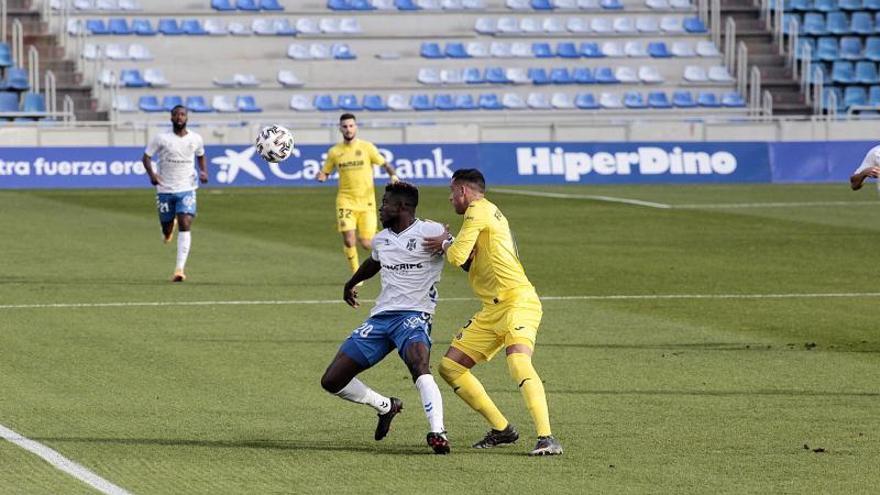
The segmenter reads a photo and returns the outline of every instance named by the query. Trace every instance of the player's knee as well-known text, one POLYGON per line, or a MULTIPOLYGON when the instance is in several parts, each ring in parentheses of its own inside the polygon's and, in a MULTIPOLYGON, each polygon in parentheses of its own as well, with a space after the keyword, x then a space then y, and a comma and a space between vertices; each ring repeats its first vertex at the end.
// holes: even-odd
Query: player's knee
POLYGON ((438 371, 441 376, 447 384, 451 385, 460 377, 465 374, 468 370, 467 368, 449 358, 444 356, 440 363, 438 371))
POLYGON ((538 378, 532 363, 531 356, 518 352, 507 355, 507 362, 510 375, 517 383, 520 387, 526 380, 538 378))
POLYGON ((334 377, 329 373, 325 373, 321 378, 320 382, 323 389, 329 393, 334 394, 343 388, 344 385, 338 384, 339 380, 334 377))
POLYGON ((362 238, 358 240, 361 246, 361 247, 367 250, 371 249, 371 245, 372 243, 371 239, 364 239, 362 238))

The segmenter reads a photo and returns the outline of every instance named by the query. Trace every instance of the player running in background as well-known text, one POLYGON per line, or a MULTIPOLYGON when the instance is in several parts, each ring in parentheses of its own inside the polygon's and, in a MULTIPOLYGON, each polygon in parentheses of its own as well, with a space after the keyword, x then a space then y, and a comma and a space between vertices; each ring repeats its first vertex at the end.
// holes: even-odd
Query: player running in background
POLYGON ((443 264, 442 257, 421 248, 422 237, 439 235, 446 230, 437 223, 416 219, 415 212, 418 202, 418 188, 407 183, 397 182, 386 186, 380 211, 380 218, 384 229, 377 234, 372 245, 372 253, 344 286, 344 301, 357 309, 357 284, 379 273, 381 278, 381 290, 368 319, 348 337, 321 379, 321 385, 327 391, 349 401, 372 406, 378 413, 379 418, 374 438, 379 441, 387 435, 392 419, 404 408, 401 399, 380 395, 355 377, 379 362, 395 347, 408 368, 420 395, 429 424, 427 443, 438 454, 449 454, 450 448, 444 427, 442 397, 429 368, 432 315, 435 309, 437 297, 436 283, 440 280, 443 264))
POLYGON ((376 232, 376 214, 373 165, 382 165, 388 174, 393 184, 398 180, 394 170, 371 142, 357 138, 357 123, 354 114, 346 113, 340 116, 339 127, 343 140, 329 149, 322 169, 316 177, 319 182, 324 182, 337 169, 339 173, 339 183, 336 204, 337 230, 342 234, 344 247, 343 251, 353 273, 360 266, 357 248, 358 242, 364 249, 371 250, 371 241, 376 232))
POLYGON ((156 135, 146 148, 142 160, 150 181, 157 189, 157 207, 165 244, 172 240, 175 221, 178 226, 177 259, 172 281, 183 282, 186 278, 184 271, 191 244, 191 226, 196 213, 196 191, 199 182, 206 183, 208 179, 206 160, 202 136, 186 129, 188 116, 186 107, 178 105, 171 110, 172 131, 156 135), (198 160, 198 176, 194 166, 194 155, 198 160), (155 156, 158 170, 153 170, 152 161, 155 156))
POLYGON ((519 436, 515 428, 498 409, 470 369, 476 364, 490 360, 500 349, 504 348, 510 374, 520 389, 537 430, 538 442, 529 455, 556 455, 564 453, 561 444, 552 436, 544 387, 532 364, 531 358, 542 313, 541 303, 520 262, 507 220, 496 206, 485 198, 485 181, 481 172, 475 169, 461 169, 453 173, 450 200, 456 212, 465 216, 459 235, 453 238, 447 233, 425 239, 424 246, 434 252, 444 251, 449 262, 469 272, 469 281, 475 294, 482 302, 482 309, 468 321, 453 340, 439 367, 439 373, 459 397, 488 421, 492 428, 473 448, 490 448, 515 442, 519 436))
POLYGON ((870 177, 876 179, 880 176, 880 146, 876 146, 868 151, 861 164, 855 171, 850 178, 850 185, 853 190, 860 190, 865 180, 870 177))

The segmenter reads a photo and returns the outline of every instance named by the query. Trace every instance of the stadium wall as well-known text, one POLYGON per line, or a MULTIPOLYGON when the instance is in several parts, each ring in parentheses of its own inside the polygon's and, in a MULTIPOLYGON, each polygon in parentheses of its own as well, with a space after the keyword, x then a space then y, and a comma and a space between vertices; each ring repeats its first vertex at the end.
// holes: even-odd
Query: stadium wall
MULTIPOLYGON (((380 151, 398 170, 400 177, 421 184, 445 185, 456 168, 477 167, 482 169, 492 185, 567 184, 730 183, 830 182, 846 180, 875 142, 866 141, 748 142, 718 141, 714 142, 547 142, 463 144, 459 143, 379 145, 380 151)), ((43 188, 123 188, 150 187, 140 160, 143 147, 0 147, 0 189, 43 188)), ((294 156, 280 164, 265 163, 249 145, 206 146, 209 162, 210 181, 213 187, 294 186, 317 185, 314 180, 327 150, 327 145, 298 145, 294 156)), ((383 180, 384 173, 377 169, 378 181, 383 180)))

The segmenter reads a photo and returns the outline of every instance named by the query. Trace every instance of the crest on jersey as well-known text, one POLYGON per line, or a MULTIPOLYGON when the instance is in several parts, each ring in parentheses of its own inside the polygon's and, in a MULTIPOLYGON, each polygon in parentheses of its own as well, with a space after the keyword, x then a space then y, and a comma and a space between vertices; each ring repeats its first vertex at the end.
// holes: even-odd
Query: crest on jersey
POLYGON ((408 242, 406 248, 406 249, 410 251, 414 251, 416 247, 417 242, 415 238, 411 238, 408 242))

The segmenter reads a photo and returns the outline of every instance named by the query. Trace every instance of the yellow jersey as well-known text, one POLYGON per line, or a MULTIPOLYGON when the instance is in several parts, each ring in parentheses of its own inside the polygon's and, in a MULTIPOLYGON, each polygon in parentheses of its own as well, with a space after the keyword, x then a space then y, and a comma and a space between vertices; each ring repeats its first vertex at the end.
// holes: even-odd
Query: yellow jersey
POLYGON ((339 187, 337 195, 337 208, 360 210, 375 205, 374 176, 373 165, 384 165, 385 160, 373 144, 365 140, 355 139, 351 143, 341 142, 330 148, 321 171, 330 176, 334 170, 339 170, 339 187))
POLYGON ((446 252, 448 261, 455 266, 463 265, 474 250, 474 257, 469 269, 469 282, 476 296, 485 304, 492 304, 509 298, 527 289, 534 290, 521 265, 507 219, 496 206, 485 198, 471 202, 464 215, 464 222, 458 234, 446 252))

